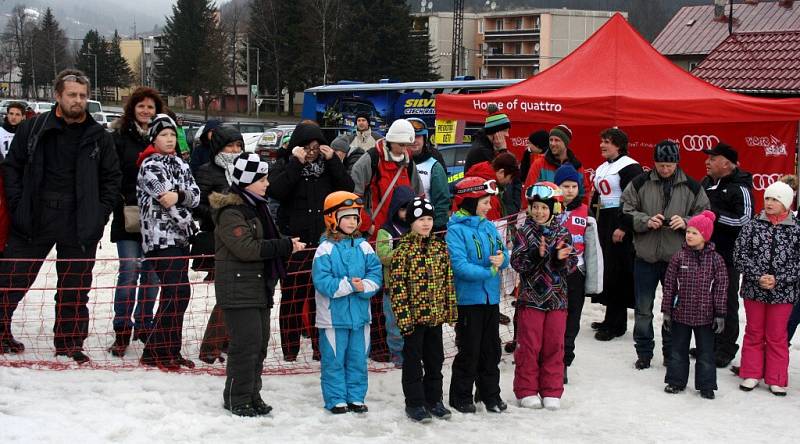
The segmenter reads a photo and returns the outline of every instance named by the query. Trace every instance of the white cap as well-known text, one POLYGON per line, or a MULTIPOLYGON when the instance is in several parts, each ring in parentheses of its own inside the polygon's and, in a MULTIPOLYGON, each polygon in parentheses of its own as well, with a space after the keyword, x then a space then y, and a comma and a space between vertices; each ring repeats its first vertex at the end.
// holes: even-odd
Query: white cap
POLYGON ((414 143, 415 137, 415 131, 411 123, 404 119, 398 119, 393 122, 388 131, 385 138, 387 142, 393 143, 408 144, 414 143))
POLYGON ((776 181, 767 187, 764 193, 764 198, 773 198, 782 203, 786 210, 791 208, 794 196, 794 192, 788 184, 780 181, 776 181))

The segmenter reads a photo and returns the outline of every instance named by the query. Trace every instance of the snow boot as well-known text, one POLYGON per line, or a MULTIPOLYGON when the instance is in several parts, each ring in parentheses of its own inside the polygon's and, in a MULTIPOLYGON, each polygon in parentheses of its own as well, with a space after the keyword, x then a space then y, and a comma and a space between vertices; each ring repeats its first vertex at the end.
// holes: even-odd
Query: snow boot
POLYGON ((72 359, 76 362, 81 365, 90 361, 90 359, 82 350, 66 351, 62 350, 55 353, 55 356, 64 356, 68 357, 72 359))
POLYGON ((769 390, 772 394, 776 396, 783 397, 787 395, 786 389, 787 388, 776 385, 769 385, 769 390))
POLYGON ((347 403, 348 410, 351 412, 359 414, 366 413, 368 412, 368 408, 366 404, 358 402, 355 402, 351 403, 347 403))
POLYGON ((544 408, 551 411, 558 410, 560 409, 560 398, 552 397, 545 397, 543 398, 542 399, 542 403, 544 408))
POLYGON ((519 407, 531 409, 540 409, 543 407, 542 400, 537 394, 532 396, 527 396, 521 399, 518 399, 518 403, 519 407))
POLYGON ((343 414, 348 412, 348 409, 347 404, 341 403, 340 403, 329 409, 329 411, 333 414, 343 414))
POLYGON ((257 396, 253 398, 252 403, 253 408, 259 416, 263 416, 267 415, 271 412, 273 408, 269 405, 264 402, 263 399, 257 396))
POLYGON ((452 414, 450 410, 445 407, 442 401, 439 401, 435 404, 429 404, 425 407, 430 415, 439 419, 445 420, 450 418, 452 414))
POLYGON ((451 400, 450 406, 461 413, 467 414, 468 413, 476 413, 476 405, 470 402, 458 403, 453 403, 451 400))
POLYGON ((739 387, 742 391, 746 391, 747 392, 752 391, 755 387, 759 385, 759 381, 758 379, 750 378, 746 378, 740 383, 739 387))
POLYGON ((501 413, 507 409, 507 405, 499 396, 493 400, 488 400, 484 401, 487 412, 497 413, 501 413))
POLYGON ((671 394, 677 394, 683 391, 684 391, 685 387, 680 387, 675 385, 669 384, 667 384, 664 389, 665 392, 671 394))
POLYGON ((711 400, 715 399, 715 394, 713 390, 700 390, 700 395, 702 398, 711 400))
POLYGON ((650 368, 650 364, 651 360, 650 358, 647 358, 639 357, 635 363, 635 368, 639 370, 650 368))
POLYGON ((253 405, 249 404, 243 404, 238 406, 233 406, 230 411, 233 415, 243 417, 254 417, 259 416, 258 412, 254 409, 253 405))
POLYGON ((432 421, 432 417, 426 409, 421 406, 416 407, 406 407, 405 412, 407 417, 414 422, 423 423, 427 423, 432 421))
POLYGON ((0 338, 0 354, 9 353, 17 354, 21 353, 26 349, 23 343, 16 340, 10 332, 0 338))
POLYGON ((116 357, 123 357, 128 346, 129 346, 131 339, 131 330, 127 329, 115 331, 115 338, 114 342, 109 349, 112 355, 116 357))
POLYGON ((613 332, 609 330, 605 329, 601 329, 596 332, 594 336, 596 340, 604 342, 610 341, 625 334, 625 332, 613 332))

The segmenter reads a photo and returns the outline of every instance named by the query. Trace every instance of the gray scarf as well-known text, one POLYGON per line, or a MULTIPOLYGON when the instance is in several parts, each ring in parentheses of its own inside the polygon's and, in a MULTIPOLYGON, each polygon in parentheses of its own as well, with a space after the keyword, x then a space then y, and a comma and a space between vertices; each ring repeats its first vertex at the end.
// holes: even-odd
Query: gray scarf
POLYGON ((233 173, 236 159, 240 156, 240 153, 231 153, 219 152, 214 159, 214 163, 220 167, 224 170, 227 182, 229 186, 233 183, 233 173))
POLYGON ((325 171, 325 161, 324 156, 320 155, 314 161, 305 163, 301 172, 301 177, 312 177, 319 178, 325 171))

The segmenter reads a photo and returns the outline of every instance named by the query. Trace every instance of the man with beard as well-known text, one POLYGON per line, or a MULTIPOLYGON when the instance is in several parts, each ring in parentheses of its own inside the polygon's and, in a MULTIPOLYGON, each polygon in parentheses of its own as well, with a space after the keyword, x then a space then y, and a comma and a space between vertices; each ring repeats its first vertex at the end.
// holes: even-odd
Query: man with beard
POLYGON ((83 344, 88 334, 89 316, 87 305, 97 244, 120 193, 122 176, 112 136, 86 112, 90 80, 80 70, 66 69, 54 80, 56 105, 53 109, 25 122, 19 129, 2 167, 11 222, 11 230, 5 252, 6 258, 27 260, 0 263, 0 352, 21 353, 25 345, 14 339, 10 327, 15 309, 35 280, 44 260, 55 245, 59 261, 56 265, 58 284, 55 301, 54 341, 56 356, 66 356, 81 364, 90 360, 83 352, 83 344))
POLYGON ((18 102, 13 102, 7 106, 7 113, 0 129, 0 160, 4 159, 7 155, 18 127, 25 118, 25 106, 18 102))

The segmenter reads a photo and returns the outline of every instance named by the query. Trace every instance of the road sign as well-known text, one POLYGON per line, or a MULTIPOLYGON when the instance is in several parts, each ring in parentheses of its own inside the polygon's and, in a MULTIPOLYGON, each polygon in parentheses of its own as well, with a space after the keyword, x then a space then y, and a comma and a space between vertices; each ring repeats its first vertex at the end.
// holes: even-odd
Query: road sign
POLYGON ((258 86, 256 85, 252 85, 250 87, 251 93, 254 97, 255 96, 258 94, 258 86))
POLYGON ((256 98, 255 101, 257 106, 260 106, 264 101, 264 99, 262 98, 256 98))

